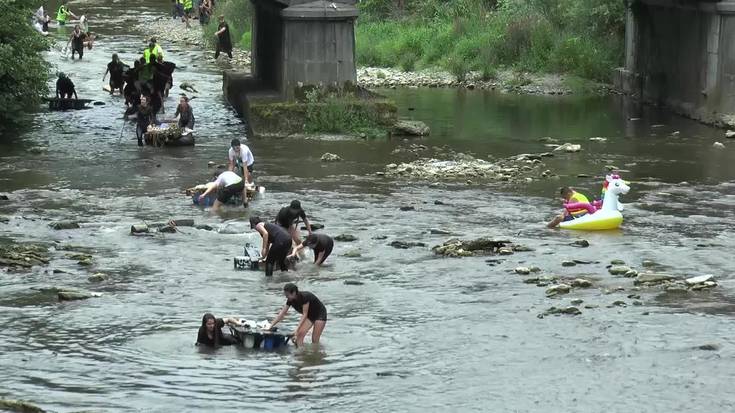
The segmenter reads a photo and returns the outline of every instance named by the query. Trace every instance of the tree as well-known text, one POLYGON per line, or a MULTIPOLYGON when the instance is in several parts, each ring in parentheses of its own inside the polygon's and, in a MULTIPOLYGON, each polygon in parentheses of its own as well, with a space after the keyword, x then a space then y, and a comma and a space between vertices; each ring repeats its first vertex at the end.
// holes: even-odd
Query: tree
POLYGON ((0 10, 3 10, 3 23, 0 27, 0 86, 0 124, 4 126, 17 122, 21 113, 37 106, 48 91, 47 85, 49 70, 49 66, 42 56, 42 52, 48 49, 49 43, 31 24, 31 18, 36 9, 42 2, 38 0, 0 0, 0 10))

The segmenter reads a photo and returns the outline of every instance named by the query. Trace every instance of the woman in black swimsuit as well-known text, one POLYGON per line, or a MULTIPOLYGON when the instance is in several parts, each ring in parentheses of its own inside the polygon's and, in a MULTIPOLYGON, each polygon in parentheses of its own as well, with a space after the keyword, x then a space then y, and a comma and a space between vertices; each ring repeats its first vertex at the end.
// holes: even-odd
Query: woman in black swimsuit
POLYGON ((307 291, 300 292, 295 284, 288 283, 283 288, 287 301, 277 316, 271 323, 272 327, 281 321, 287 313, 290 307, 293 307, 296 311, 302 315, 298 325, 295 331, 296 345, 301 346, 307 333, 313 328, 312 335, 312 343, 318 344, 322 333, 326 325, 327 317, 327 310, 323 303, 313 294, 307 291))

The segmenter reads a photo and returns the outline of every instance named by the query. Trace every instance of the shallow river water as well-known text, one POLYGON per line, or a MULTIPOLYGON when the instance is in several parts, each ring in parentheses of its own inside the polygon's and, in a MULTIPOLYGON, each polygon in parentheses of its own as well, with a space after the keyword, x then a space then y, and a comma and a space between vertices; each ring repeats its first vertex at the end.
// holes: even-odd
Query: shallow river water
MULTIPOLYGON (((81 62, 62 59, 58 44, 47 58, 76 82, 80 96, 106 103, 85 111, 29 114, 27 127, 0 138, 0 189, 11 199, 0 204, 0 238, 3 242, 44 241, 95 248, 94 266, 87 270, 58 252, 48 268, 35 268, 29 273, 0 273, 0 371, 0 396, 33 401, 49 411, 281 411, 301 409, 324 411, 457 411, 590 412, 733 411, 735 301, 731 259, 735 240, 735 144, 714 148, 723 132, 663 112, 639 109, 617 98, 538 97, 443 89, 381 90, 397 102, 402 114, 427 122, 433 135, 423 140, 247 140, 256 157, 256 178, 268 191, 247 210, 231 207, 220 217, 193 206, 181 190, 207 180, 207 161, 224 162, 229 141, 246 130, 221 97, 221 70, 206 53, 179 45, 162 45, 179 68, 174 80, 194 83, 200 92, 192 103, 197 119, 197 147, 171 149, 137 148, 131 124, 121 129, 122 100, 101 91, 104 67, 113 51, 130 61, 143 46, 144 35, 126 28, 138 18, 154 19, 168 12, 168 1, 111 2, 91 0, 70 5, 108 22, 96 46, 81 62), (270 319, 285 301, 280 290, 286 281, 318 294, 330 311, 322 346, 271 353, 228 348, 205 352, 193 345, 203 312, 270 319), (376 175, 386 164, 413 160, 412 153, 393 151, 419 144, 467 153, 486 159, 548 150, 539 139, 547 136, 584 146, 582 152, 544 160, 557 177, 511 187, 478 183, 434 184, 396 180, 376 175), (231 260, 246 242, 260 241, 247 225, 249 215, 272 216, 292 199, 300 199, 308 214, 330 235, 351 234, 359 238, 353 243, 338 243, 325 268, 302 263, 297 270, 266 279, 261 273, 233 271, 231 260), (626 220, 620 232, 576 233, 545 229, 544 223, 558 211, 558 186, 571 185, 596 194, 607 164, 617 166, 632 189, 623 199, 626 220), (721 285, 711 291, 674 295, 657 290, 634 291, 631 279, 611 277, 604 266, 618 258, 639 269, 643 260, 659 262, 662 270, 679 276, 714 274, 721 285), (464 238, 487 236, 510 239, 535 249, 509 256, 441 259, 429 250, 451 236, 430 234, 434 227, 464 238), (537 265, 547 274, 590 276, 597 286, 552 299, 511 271, 519 265, 537 265), (216 231, 183 228, 181 233, 147 237, 129 236, 131 223, 166 221, 171 218, 192 218, 216 231), (76 287, 103 293, 99 298, 61 303, 42 289, 54 286, 76 287), (581 316, 536 317, 550 306, 568 305, 572 299, 584 299, 581 316), (64 218, 81 221, 81 229, 54 231, 47 223, 64 218), (393 240, 425 242, 428 246, 398 250, 388 245, 393 240), (325 164, 318 159, 325 151, 340 154, 344 162, 325 164), (109 280, 93 285, 86 277, 95 271, 110 274, 109 280), (567 259, 589 260, 597 263, 562 268, 567 259), (575 248, 568 244, 583 237, 591 247, 575 248), (629 294, 639 294, 642 305, 633 305, 629 294), (715 352, 698 349, 704 344, 714 344, 715 352), (590 142, 589 137, 607 137, 607 142, 590 142), (620 299, 627 307, 608 307, 620 299), (361 257, 343 256, 358 250, 361 257)), ((176 85, 167 104, 175 108, 176 85)), ((284 326, 296 326, 293 311, 284 326)))

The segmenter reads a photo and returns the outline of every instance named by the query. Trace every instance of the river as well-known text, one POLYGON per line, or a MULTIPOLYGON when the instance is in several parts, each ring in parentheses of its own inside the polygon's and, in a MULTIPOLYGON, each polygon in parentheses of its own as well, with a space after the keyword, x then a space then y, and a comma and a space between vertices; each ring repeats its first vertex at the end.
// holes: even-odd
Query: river
MULTIPOLYGON (((402 114, 427 122, 433 131, 423 140, 352 140, 248 139, 256 158, 256 178, 268 191, 247 210, 232 207, 219 217, 192 206, 181 190, 207 179, 209 161, 224 162, 230 138, 243 137, 246 129, 222 98, 220 69, 200 51, 163 43, 168 59, 179 64, 174 80, 194 83, 200 92, 192 103, 197 119, 197 147, 163 149, 137 147, 130 124, 121 131, 121 99, 101 91, 103 69, 113 51, 130 61, 144 45, 144 36, 128 27, 138 19, 153 19, 168 12, 169 1, 123 1, 71 1, 71 10, 88 12, 101 38, 81 62, 63 59, 58 44, 47 59, 73 78, 80 96, 106 103, 83 111, 34 113, 23 128, 0 138, 0 188, 11 199, 0 204, 0 239, 7 241, 47 241, 95 248, 94 266, 86 270, 57 252, 49 268, 0 273, 0 318, 5 319, 0 339, 0 396, 30 400, 51 412, 96 411, 192 412, 205 410, 438 411, 586 412, 733 411, 735 398, 730 388, 735 366, 732 332, 735 327, 731 255, 735 244, 735 145, 712 147, 724 132, 654 109, 638 109, 616 97, 536 97, 450 89, 379 90, 397 102, 402 114), (206 352, 193 345, 203 312, 260 319, 272 318, 284 301, 280 288, 288 281, 319 295, 330 315, 321 346, 276 353, 248 351, 232 347, 206 352), (411 160, 412 153, 394 151, 418 143, 487 158, 549 150, 538 140, 546 136, 584 146, 581 153, 559 155, 544 162, 559 178, 538 180, 526 185, 412 183, 376 175, 386 164, 411 160), (327 266, 318 269, 308 264, 267 280, 261 273, 233 271, 231 261, 245 243, 260 240, 246 225, 249 215, 271 217, 292 199, 300 199, 308 214, 331 235, 354 234, 358 241, 338 244, 327 266), (544 224, 559 209, 557 187, 568 184, 596 194, 606 165, 616 165, 633 188, 623 199, 626 220, 620 232, 577 233, 545 229, 544 224), (634 291, 631 279, 611 277, 605 267, 614 258, 640 269, 643 260, 655 260, 663 271, 681 276, 715 274, 720 285, 713 290, 676 295, 657 289, 634 291), (433 256, 430 248, 449 237, 430 234, 430 228, 443 228, 462 238, 489 236, 511 239, 535 249, 487 262, 488 257, 445 259, 433 256), (519 265, 537 265, 547 274, 588 276, 596 286, 553 299, 511 271, 519 265), (130 237, 130 224, 162 221, 186 217, 215 227, 215 232, 184 227, 181 233, 149 237, 130 237), (99 298, 61 303, 41 289, 52 286, 78 287, 103 293, 99 298), (568 305, 573 298, 585 300, 581 316, 536 317, 548 307, 568 305), (54 231, 47 223, 64 218, 82 222, 80 230, 54 231), (394 240, 421 241, 429 246, 403 250, 386 245, 394 240), (340 154, 344 162, 324 164, 318 159, 325 151, 340 154), (86 277, 95 271, 109 274, 109 280, 91 285, 86 277), (594 263, 567 268, 560 264, 570 258, 594 263), (581 237, 591 242, 588 249, 568 245, 581 237), (361 257, 343 256, 358 250, 361 257), (698 349, 708 343, 715 351, 698 349), (609 306, 623 300, 628 306, 609 306)), ((294 327, 298 318, 292 313, 285 325, 294 327)), ((173 110, 177 86, 167 102, 173 110)))

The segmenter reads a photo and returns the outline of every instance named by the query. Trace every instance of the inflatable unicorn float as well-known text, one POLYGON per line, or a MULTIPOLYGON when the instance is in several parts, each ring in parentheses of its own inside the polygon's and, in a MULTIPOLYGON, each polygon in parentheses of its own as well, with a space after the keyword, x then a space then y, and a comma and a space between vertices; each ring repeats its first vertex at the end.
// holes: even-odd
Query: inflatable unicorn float
POLYGON ((627 194, 630 188, 621 178, 619 175, 607 175, 603 187, 604 197, 602 201, 596 200, 591 203, 566 203, 565 207, 567 211, 571 211, 583 209, 587 209, 587 214, 578 218, 559 223, 559 227, 563 229, 576 230, 607 230, 619 228, 623 221, 623 217, 621 211, 623 211, 623 206, 618 200, 619 195, 627 194))

